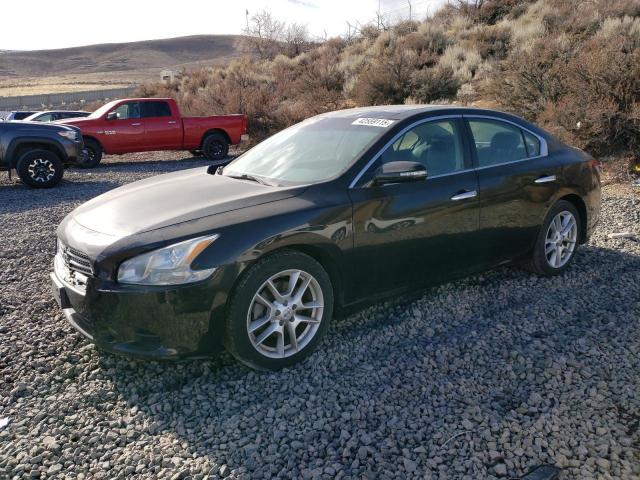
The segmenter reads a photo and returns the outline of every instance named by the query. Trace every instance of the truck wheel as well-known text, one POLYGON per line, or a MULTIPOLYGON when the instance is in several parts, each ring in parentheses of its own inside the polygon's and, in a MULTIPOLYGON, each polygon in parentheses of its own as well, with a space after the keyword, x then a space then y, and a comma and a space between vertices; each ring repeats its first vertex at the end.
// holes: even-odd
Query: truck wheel
POLYGON ((84 149, 85 157, 84 161, 79 161, 77 164, 78 167, 83 168, 93 168, 99 164, 102 158, 103 152, 101 145, 96 141, 88 138, 84 140, 84 149))
POLYGON ((63 164, 59 156, 54 153, 47 150, 32 150, 23 154, 18 160, 16 168, 19 178, 27 185, 34 188, 49 188, 54 186, 59 183, 63 176, 63 164))
POLYGON ((221 160, 225 159, 228 153, 229 143, 223 135, 219 133, 211 133, 205 137, 202 143, 202 153, 204 157, 210 160, 221 160))

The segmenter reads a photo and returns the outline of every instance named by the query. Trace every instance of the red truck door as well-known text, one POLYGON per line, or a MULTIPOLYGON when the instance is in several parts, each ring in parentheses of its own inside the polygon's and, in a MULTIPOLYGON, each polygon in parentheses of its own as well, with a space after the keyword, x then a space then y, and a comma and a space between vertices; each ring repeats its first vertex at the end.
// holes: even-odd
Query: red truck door
MULTIPOLYGON (((143 142, 145 132, 140 117, 140 104, 136 101, 120 103, 112 112, 116 112, 116 118, 104 120, 104 130, 100 136, 100 140, 107 151, 113 153, 136 151, 143 142)), ((111 113, 110 111, 107 116, 111 113)))
POLYGON ((183 131, 182 122, 178 111, 173 112, 168 102, 163 100, 146 100, 140 102, 141 108, 141 114, 145 131, 145 141, 144 148, 151 150, 165 150, 178 149, 182 148, 183 140, 183 131))

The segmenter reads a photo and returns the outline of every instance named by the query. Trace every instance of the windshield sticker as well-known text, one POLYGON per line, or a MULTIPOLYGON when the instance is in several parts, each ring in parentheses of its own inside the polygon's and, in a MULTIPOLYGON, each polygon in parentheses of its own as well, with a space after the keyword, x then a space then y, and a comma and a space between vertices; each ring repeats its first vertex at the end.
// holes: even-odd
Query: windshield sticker
POLYGON ((387 128, 395 122, 394 120, 383 119, 377 118, 357 118, 351 125, 357 125, 374 126, 383 128, 387 128))

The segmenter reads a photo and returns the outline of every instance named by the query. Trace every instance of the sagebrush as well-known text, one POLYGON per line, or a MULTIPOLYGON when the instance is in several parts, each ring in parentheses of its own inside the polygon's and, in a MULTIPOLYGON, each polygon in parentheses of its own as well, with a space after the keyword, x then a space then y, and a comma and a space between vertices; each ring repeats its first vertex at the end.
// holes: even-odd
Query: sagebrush
POLYGON ((592 0, 586 3, 567 0, 487 0, 482 2, 459 1, 448 4, 433 16, 420 22, 405 21, 388 28, 364 27, 356 34, 314 43, 305 38, 306 33, 296 25, 288 27, 267 16, 255 17, 276 32, 262 39, 254 35, 242 42, 247 56, 221 68, 212 68, 186 73, 170 85, 156 84, 140 87, 141 96, 169 96, 175 98, 187 114, 245 113, 249 118, 251 136, 256 140, 317 113, 354 106, 407 103, 461 103, 497 107, 537 122, 559 137, 599 157, 639 157, 640 152, 640 3, 636 0, 592 0))

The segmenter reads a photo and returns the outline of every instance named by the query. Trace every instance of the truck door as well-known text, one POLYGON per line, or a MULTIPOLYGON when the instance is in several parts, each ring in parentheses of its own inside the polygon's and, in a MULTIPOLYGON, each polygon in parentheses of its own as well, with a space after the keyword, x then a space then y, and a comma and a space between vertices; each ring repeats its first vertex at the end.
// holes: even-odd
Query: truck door
POLYGON ((150 150, 169 150, 182 148, 183 138, 183 130, 181 118, 172 115, 169 104, 165 101, 150 100, 141 102, 141 114, 145 131, 145 143, 144 148, 150 150))
POLYGON ((124 153, 132 151, 138 151, 140 146, 144 141, 144 128, 141 122, 140 113, 140 104, 136 101, 120 103, 113 111, 116 113, 116 118, 108 120, 104 123, 105 128, 100 136, 100 140, 104 146, 106 151, 112 153, 124 153))

